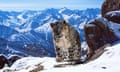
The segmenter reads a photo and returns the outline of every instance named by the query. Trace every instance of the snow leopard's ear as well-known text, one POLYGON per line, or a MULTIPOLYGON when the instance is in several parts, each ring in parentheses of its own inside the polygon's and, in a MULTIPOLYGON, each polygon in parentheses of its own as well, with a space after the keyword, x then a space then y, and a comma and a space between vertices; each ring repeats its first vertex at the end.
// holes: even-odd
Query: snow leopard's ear
POLYGON ((53 29, 54 24, 55 23, 50 23, 50 25, 53 29))

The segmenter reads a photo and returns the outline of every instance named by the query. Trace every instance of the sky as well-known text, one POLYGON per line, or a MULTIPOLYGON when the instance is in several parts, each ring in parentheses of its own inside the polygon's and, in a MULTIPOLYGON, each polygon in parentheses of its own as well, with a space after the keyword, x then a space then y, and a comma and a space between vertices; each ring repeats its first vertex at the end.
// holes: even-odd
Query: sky
POLYGON ((61 8, 66 7, 70 9, 78 9, 82 10, 80 9, 93 8, 100 8, 104 0, 0 0, 0 10, 41 10, 47 8, 61 8))

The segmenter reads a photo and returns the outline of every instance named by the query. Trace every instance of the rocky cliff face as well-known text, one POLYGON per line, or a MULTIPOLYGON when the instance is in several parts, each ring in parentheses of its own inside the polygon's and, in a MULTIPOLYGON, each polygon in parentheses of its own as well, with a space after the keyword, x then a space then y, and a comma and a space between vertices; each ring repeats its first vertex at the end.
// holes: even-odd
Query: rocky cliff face
POLYGON ((105 0, 105 1, 102 6, 102 15, 104 18, 106 13, 111 11, 120 10, 120 0, 105 0))
POLYGON ((120 24, 119 26, 120 22, 120 0, 105 0, 105 1, 102 6, 102 17, 100 18, 94 19, 94 20, 89 22, 84 26, 85 34, 86 41, 89 47, 90 53, 91 56, 95 54, 95 51, 99 49, 105 45, 109 43, 110 44, 114 44, 112 43, 120 39, 120 24))
POLYGON ((120 11, 111 11, 107 13, 107 15, 106 13, 104 17, 108 19, 107 20, 117 23, 120 23, 120 11))
POLYGON ((113 33, 113 29, 112 31, 111 29, 108 25, 109 22, 107 22, 109 21, 104 18, 97 18, 99 19, 94 19, 96 20, 92 21, 85 25, 84 29, 85 31, 85 36, 87 43, 90 48, 90 52, 93 53, 95 53, 93 52, 106 44, 110 43, 111 44, 115 41, 119 40, 118 39, 114 32, 113 33))

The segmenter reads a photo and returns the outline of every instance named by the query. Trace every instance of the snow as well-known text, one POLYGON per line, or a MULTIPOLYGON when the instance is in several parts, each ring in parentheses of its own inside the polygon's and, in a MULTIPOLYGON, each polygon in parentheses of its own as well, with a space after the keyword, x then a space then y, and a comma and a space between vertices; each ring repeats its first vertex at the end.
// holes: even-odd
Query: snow
MULTIPOLYGON (((84 23, 79 24, 79 29, 82 29, 83 30, 86 23, 86 21, 82 22, 84 23)), ((77 26, 77 25, 76 24, 76 26, 77 26)))
MULTIPOLYGON (((34 58, 36 57, 32 58, 34 57, 29 57, 25 58, 21 59, 23 60, 18 61, 15 63, 14 64, 13 66, 12 64, 12 68, 16 70, 19 70, 29 68, 27 67, 32 67, 37 64, 42 62, 43 61, 39 58, 34 58)), ((43 60, 44 60, 44 59, 43 58, 43 60)))
POLYGON ((67 9, 66 7, 62 8, 61 8, 59 12, 60 13, 61 13, 67 9))
POLYGON ((109 15, 111 17, 116 16, 120 16, 120 10, 116 10, 118 11, 111 11, 106 14, 109 15))
POLYGON ((52 15, 48 15, 47 17, 46 15, 46 18, 41 20, 41 22, 46 21, 52 18, 52 15))
POLYGON ((110 21, 109 24, 109 28, 112 29, 114 33, 115 33, 118 38, 120 38, 120 24, 116 23, 110 21))
POLYGON ((15 29, 15 30, 21 33, 25 32, 29 32, 31 29, 31 27, 28 27, 24 29, 16 28, 15 29))
POLYGON ((79 19, 81 17, 75 14, 72 14, 71 17, 74 17, 75 20, 79 19))
POLYGON ((86 27, 90 27, 94 28, 96 26, 93 24, 87 24, 86 27))
MULTIPOLYGON (((11 70, 15 71, 13 70, 17 70, 14 72, 29 72, 29 70, 32 70, 35 66, 37 64, 42 64, 40 65, 44 66, 44 70, 40 71, 41 72, 54 72, 52 71, 57 72, 114 72, 112 71, 116 72, 120 72, 120 60, 119 62, 120 58, 120 44, 116 44, 116 45, 109 47, 105 48, 105 52, 98 58, 97 59, 84 64, 75 65, 73 66, 69 66, 58 68, 54 68, 54 65, 58 64, 55 60, 55 58, 45 57, 42 58, 38 57, 26 57, 21 59, 17 61, 9 68, 7 68, 7 69, 11 70)), ((5 68, 0 71, 6 70, 6 67, 5 68)))
POLYGON ((45 58, 31 57, 27 57, 23 58, 17 61, 9 68, 8 67, 1 70, 0 72, 4 71, 4 70, 8 69, 12 71, 19 72, 28 72, 33 69, 34 69, 36 65, 41 63, 45 61, 45 58))
POLYGON ((19 34, 13 34, 10 38, 13 40, 15 40, 18 35, 19 34))
POLYGON ((17 16, 19 20, 20 18, 21 22, 20 25, 24 23, 25 22, 27 21, 23 18, 23 14, 21 14, 17 16))
POLYGON ((67 69, 67 72, 76 72, 80 71, 85 72, 114 72, 112 71, 116 72, 120 72, 120 68, 119 70, 120 64, 120 60, 119 62, 120 56, 120 44, 118 44, 112 47, 107 47, 105 53, 97 59, 86 64, 77 65, 75 66, 71 66, 64 68, 53 68, 46 70, 40 71, 43 72, 53 72, 51 71, 60 72, 66 72, 67 69))
POLYGON ((66 20, 67 20, 72 16, 70 16, 63 14, 63 18, 66 20))
POLYGON ((15 53, 20 53, 20 52, 14 49, 13 49, 7 45, 6 49, 8 52, 15 53))
POLYGON ((39 32, 45 31, 43 32, 48 31, 49 31, 50 27, 50 23, 45 23, 47 24, 44 24, 41 26, 35 29, 35 31, 41 31, 39 32))

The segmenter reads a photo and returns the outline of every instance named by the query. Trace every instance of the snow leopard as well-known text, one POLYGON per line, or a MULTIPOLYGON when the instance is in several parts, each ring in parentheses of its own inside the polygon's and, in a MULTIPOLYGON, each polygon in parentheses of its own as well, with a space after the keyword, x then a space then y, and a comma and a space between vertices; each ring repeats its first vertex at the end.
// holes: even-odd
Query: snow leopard
POLYGON ((77 30, 69 24, 64 20, 62 21, 58 21, 50 24, 51 28, 52 28, 53 36, 54 45, 56 53, 56 61, 59 62, 65 62, 63 61, 72 62, 80 62, 81 52, 81 47, 80 36, 77 30))

